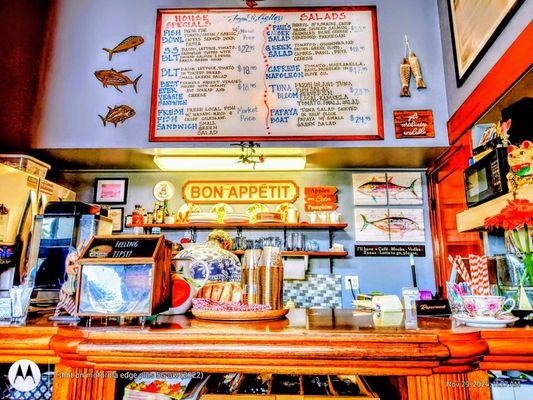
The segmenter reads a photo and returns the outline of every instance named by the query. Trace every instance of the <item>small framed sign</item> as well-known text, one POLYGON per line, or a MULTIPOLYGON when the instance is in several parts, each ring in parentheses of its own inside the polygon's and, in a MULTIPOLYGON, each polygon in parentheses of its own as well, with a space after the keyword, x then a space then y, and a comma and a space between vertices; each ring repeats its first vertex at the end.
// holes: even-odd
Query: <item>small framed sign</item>
POLYGON ((109 217, 112 221, 113 226, 112 231, 114 233, 122 232, 124 227, 124 207, 119 207, 115 208, 110 208, 109 211, 108 215, 109 217))
POLYGON ((416 257, 425 257, 426 254, 424 245, 355 245, 355 257, 408 257, 412 253, 416 257))
POLYGON ((431 110, 395 110, 394 113, 395 133, 397 139, 410 138, 431 138, 435 137, 433 114, 431 110))
POLYGON ((325 211, 333 211, 338 208, 337 201, 337 194, 338 188, 331 186, 316 186, 312 187, 307 187, 304 189, 305 197, 305 201, 304 206, 306 212, 325 211))
POLYGON ((126 204, 127 200, 128 178, 95 178, 94 197, 94 203, 111 204, 126 204))

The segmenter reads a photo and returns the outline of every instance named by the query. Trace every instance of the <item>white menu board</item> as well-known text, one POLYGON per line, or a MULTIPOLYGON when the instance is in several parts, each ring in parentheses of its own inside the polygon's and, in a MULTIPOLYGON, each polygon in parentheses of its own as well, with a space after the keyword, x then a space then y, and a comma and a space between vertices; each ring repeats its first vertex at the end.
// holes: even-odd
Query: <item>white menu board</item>
POLYGON ((383 139, 381 99, 379 76, 379 63, 376 28, 376 13, 374 7, 344 7, 340 8, 226 10, 159 10, 158 16, 150 129, 150 141, 333 140, 383 139))

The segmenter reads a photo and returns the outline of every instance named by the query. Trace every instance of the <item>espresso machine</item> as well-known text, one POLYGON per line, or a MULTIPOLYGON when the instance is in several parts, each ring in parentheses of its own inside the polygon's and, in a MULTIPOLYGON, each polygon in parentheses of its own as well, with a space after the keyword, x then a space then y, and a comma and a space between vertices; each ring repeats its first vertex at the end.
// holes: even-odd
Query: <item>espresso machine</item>
POLYGON ((57 301, 59 290, 64 282, 66 274, 65 267, 66 258, 71 251, 78 249, 89 243, 92 236, 99 235, 111 235, 113 225, 111 219, 107 217, 107 210, 97 206, 75 201, 68 201, 56 202, 48 202, 43 214, 36 216, 33 238, 30 249, 28 276, 30 283, 34 288, 34 296, 38 300, 52 302, 57 301))

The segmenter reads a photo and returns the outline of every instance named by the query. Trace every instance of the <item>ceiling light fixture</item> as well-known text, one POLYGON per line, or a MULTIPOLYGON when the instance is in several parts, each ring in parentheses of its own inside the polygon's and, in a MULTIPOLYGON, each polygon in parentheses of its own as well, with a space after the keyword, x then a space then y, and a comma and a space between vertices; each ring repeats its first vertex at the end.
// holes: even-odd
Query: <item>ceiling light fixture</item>
POLYGON ((306 159, 304 156, 296 157, 282 157, 270 156, 265 158, 264 162, 256 164, 255 167, 251 164, 238 163, 235 157, 214 156, 210 157, 178 156, 154 156, 154 162, 162 171, 292 171, 305 169, 306 159))

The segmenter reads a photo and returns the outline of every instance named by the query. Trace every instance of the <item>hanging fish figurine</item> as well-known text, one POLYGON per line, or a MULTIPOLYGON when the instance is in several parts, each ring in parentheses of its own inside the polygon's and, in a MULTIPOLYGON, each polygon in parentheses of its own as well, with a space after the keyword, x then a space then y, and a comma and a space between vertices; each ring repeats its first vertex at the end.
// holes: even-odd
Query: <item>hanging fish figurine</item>
POLYGON ((411 75, 411 67, 407 58, 404 58, 402 63, 400 67, 400 76, 402 88, 401 89, 400 96, 403 97, 409 97, 411 96, 409 88, 410 79, 411 75))
POLYGON ((415 82, 417 89, 423 89, 427 88, 427 87, 423 79, 422 74, 420 63, 418 58, 412 50, 411 50, 407 35, 405 35, 405 39, 406 53, 408 50, 408 59, 415 82))
POLYGON ((417 57, 414 52, 410 51, 409 54, 409 62, 413 76, 414 76, 417 89, 423 89, 427 88, 427 87, 423 79, 420 65, 419 60, 417 57))

